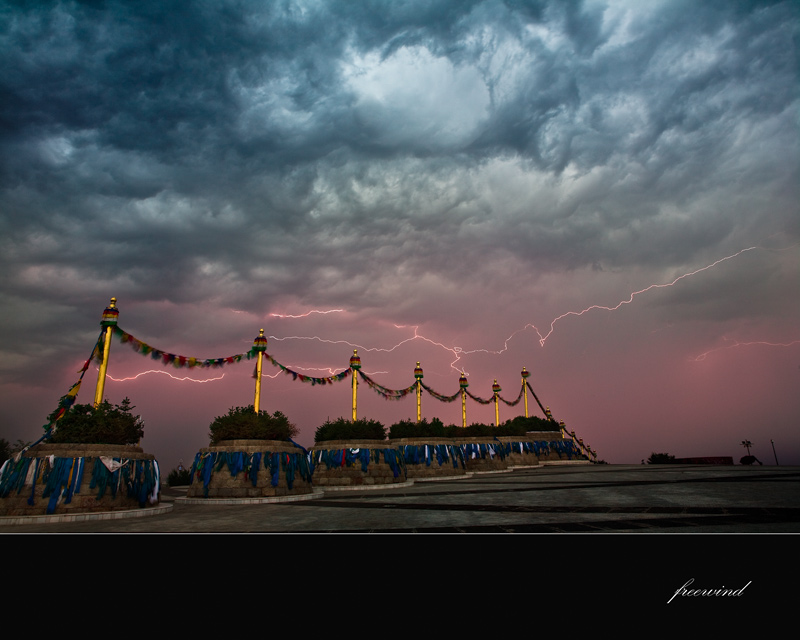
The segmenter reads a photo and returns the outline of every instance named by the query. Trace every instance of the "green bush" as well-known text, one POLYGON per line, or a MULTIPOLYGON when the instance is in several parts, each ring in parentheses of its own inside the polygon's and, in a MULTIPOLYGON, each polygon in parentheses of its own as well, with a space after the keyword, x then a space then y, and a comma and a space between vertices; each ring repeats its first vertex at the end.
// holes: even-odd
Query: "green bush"
POLYGON ((211 424, 209 434, 211 446, 225 440, 246 439, 279 440, 288 440, 296 436, 298 432, 297 427, 289 421, 285 415, 278 411, 273 414, 262 410, 256 413, 253 405, 231 408, 226 415, 217 417, 211 424))
MULTIPOLYGON (((135 407, 130 405, 130 400, 126 397, 120 405, 112 405, 105 400, 96 408, 92 405, 74 404, 55 425, 50 442, 56 443, 135 445, 143 438, 143 422, 139 416, 131 413, 135 407)), ((55 416, 55 412, 47 418, 51 421, 55 416)))
POLYGON ((676 456, 665 453, 657 453, 653 452, 646 462, 649 464, 668 464, 673 462, 676 456))
POLYGON ((340 417, 334 421, 328 420, 315 431, 315 443, 333 440, 358 440, 363 439, 378 440, 382 440, 386 439, 386 427, 381 423, 377 421, 369 419, 358 419, 355 421, 347 420, 340 417))
POLYGON ((494 425, 489 425, 481 423, 473 423, 466 427, 461 429, 459 436, 461 437, 465 436, 470 437, 490 437, 499 435, 498 430, 494 425))
POLYGON ((168 476, 167 483, 170 486, 185 486, 191 484, 191 474, 190 470, 185 468, 179 469, 176 468, 171 471, 168 476))
POLYGON ((418 423, 406 420, 391 426, 390 433, 390 438, 394 439, 405 438, 435 437, 452 438, 477 437, 487 437, 503 435, 494 425, 487 425, 479 423, 473 423, 465 428, 459 425, 450 424, 445 426, 439 419, 434 418, 429 425, 425 419, 418 423))
POLYGON ((494 425, 487 425, 479 423, 474 423, 466 427, 459 425, 451 424, 442 427, 442 437, 448 438, 483 437, 489 437, 498 435, 502 435, 494 425))
POLYGON ((523 435, 527 432, 532 431, 560 431, 560 426, 547 419, 536 416, 525 417, 523 416, 518 416, 500 426, 507 427, 510 431, 505 435, 523 435))
POLYGON ((536 417, 528 417, 519 416, 498 426, 491 424, 473 423, 465 428, 458 425, 445 425, 437 418, 433 418, 429 424, 425 418, 418 423, 410 420, 401 421, 392 425, 389 431, 390 439, 431 437, 458 438, 471 437, 469 438, 486 437, 513 436, 524 437, 528 431, 552 431, 560 429, 549 420, 536 417))
POLYGON ((442 422, 437 418, 433 418, 429 424, 427 419, 423 419, 419 422, 408 420, 404 420, 394 424, 389 429, 389 439, 431 437, 445 437, 445 428, 442 422))

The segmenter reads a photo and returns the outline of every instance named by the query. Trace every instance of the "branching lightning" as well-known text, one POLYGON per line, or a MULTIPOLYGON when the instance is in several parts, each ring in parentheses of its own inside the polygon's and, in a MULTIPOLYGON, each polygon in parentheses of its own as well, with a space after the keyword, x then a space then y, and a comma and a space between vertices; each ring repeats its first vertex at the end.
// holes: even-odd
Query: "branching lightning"
POLYGON ((297 319, 307 317, 313 314, 317 314, 326 315, 332 313, 342 313, 346 310, 340 309, 332 309, 330 310, 311 310, 303 314, 295 315, 273 313, 269 313, 271 317, 294 319, 297 319))
POLYGON ((195 379, 188 377, 177 377, 164 370, 149 370, 140 373, 134 376, 123 378, 115 378, 107 374, 107 379, 116 382, 122 382, 131 381, 148 374, 159 374, 166 375, 176 381, 186 381, 198 383, 206 383, 221 380, 224 376, 224 374, 218 377, 206 379, 195 379))
MULTIPOLYGON (((464 356, 477 353, 500 355, 509 349, 509 342, 518 334, 530 329, 536 332, 540 346, 544 347, 546 342, 553 333, 558 322, 570 316, 581 316, 593 310, 616 311, 624 305, 633 303, 634 298, 655 289, 660 289, 674 286, 681 281, 706 271, 745 253, 765 247, 751 246, 719 259, 705 266, 683 274, 669 282, 652 284, 644 288, 630 293, 627 299, 622 300, 613 306, 591 305, 580 311, 569 311, 557 316, 550 323, 549 330, 544 336, 534 324, 529 323, 511 333, 505 340, 501 349, 493 350, 482 348, 468 350, 458 345, 450 346, 420 334, 418 325, 393 325, 397 329, 413 328, 413 335, 403 339, 389 347, 368 346, 341 339, 329 339, 318 336, 294 335, 278 337, 273 335, 268 336, 271 341, 312 341, 330 345, 344 345, 364 352, 391 353, 407 343, 418 340, 423 341, 452 354, 453 359, 449 366, 460 373, 465 373, 463 369, 457 365, 464 356)), ((270 317, 281 319, 295 320, 309 317, 314 314, 323 315, 338 313, 347 313, 345 309, 312 309, 302 314, 290 314, 270 313, 270 317)), ((709 354, 719 350, 758 344, 785 347, 800 343, 800 341, 785 343, 753 342, 737 342, 733 344, 712 349, 696 357, 694 361, 701 361, 709 354)), ((120 379, 108 378, 117 381, 131 380, 150 373, 159 373, 167 375, 175 380, 202 383, 217 381, 222 377, 199 380, 186 377, 179 378, 161 370, 150 370, 133 377, 120 379)), ((336 372, 333 368, 317 367, 295 367, 310 371, 323 371, 333 376, 336 372)), ((276 378, 281 372, 271 375, 261 374, 270 378, 276 378)), ((387 372, 377 371, 369 375, 387 372)))
POLYGON ((627 300, 622 300, 615 307, 610 307, 599 305, 593 305, 579 312, 572 311, 562 314, 550 322, 550 330, 543 338, 540 334, 540 345, 543 346, 549 336, 553 333, 555 325, 559 320, 569 316, 580 316, 592 310, 596 309, 610 311, 615 311, 624 305, 632 303, 635 296, 642 294, 653 289, 670 287, 684 279, 710 269, 723 262, 734 258, 746 252, 760 248, 753 246, 741 250, 736 253, 718 260, 706 266, 680 276, 668 283, 660 284, 653 284, 643 289, 632 292, 627 300))
MULTIPOLYGON (((277 341, 290 340, 304 340, 315 341, 326 344, 344 344, 350 347, 366 352, 377 352, 390 353, 407 343, 416 340, 421 340, 441 348, 454 354, 455 360, 451 363, 451 367, 459 371, 454 365, 460 358, 462 353, 474 353, 471 351, 464 351, 460 346, 448 347, 440 342, 435 341, 418 333, 418 326, 412 326, 414 330, 414 335, 399 342, 388 348, 384 347, 369 347, 356 343, 345 340, 334 340, 322 338, 318 336, 290 336, 278 337, 270 335, 268 339, 277 341)), ((407 327, 408 325, 395 325, 394 326, 399 329, 407 327)))
MULTIPOLYGON (((269 336, 274 340, 313 340, 329 344, 343 344, 368 352, 380 352, 389 353, 414 340, 422 340, 453 354, 454 358, 449 367, 462 373, 464 371, 455 365, 465 356, 476 353, 501 354, 509 349, 509 343, 516 335, 529 329, 535 331, 538 337, 540 346, 544 347, 545 343, 555 330, 555 325, 561 320, 570 316, 581 316, 593 310, 614 311, 633 302, 634 298, 651 290, 671 287, 683 280, 711 269, 724 262, 756 249, 766 249, 763 247, 751 246, 719 259, 705 266, 683 274, 666 283, 655 283, 629 294, 628 298, 619 302, 615 306, 593 305, 579 311, 569 311, 554 318, 550 323, 550 329, 544 336, 534 324, 529 323, 516 330, 504 340, 503 348, 498 350, 482 349, 468 350, 460 346, 448 346, 420 334, 418 325, 393 325, 399 329, 410 327, 414 329, 414 335, 399 342, 390 347, 369 347, 344 340, 335 340, 325 339, 318 336, 287 336, 283 337, 269 336)), ((280 316, 284 317, 305 317, 312 313, 330 313, 325 311, 313 310, 298 316, 280 316)), ((790 346, 796 342, 782 344, 774 343, 761 343, 779 346, 790 346)), ((739 343, 743 345, 755 343, 739 343)))
POLYGON ((717 351, 730 349, 745 346, 750 346, 757 345, 777 347, 789 347, 800 343, 800 340, 796 340, 786 343, 776 343, 761 341, 740 342, 736 340, 726 337, 722 339, 733 343, 731 344, 709 350, 692 359, 693 361, 698 362, 705 360, 708 355, 717 351))

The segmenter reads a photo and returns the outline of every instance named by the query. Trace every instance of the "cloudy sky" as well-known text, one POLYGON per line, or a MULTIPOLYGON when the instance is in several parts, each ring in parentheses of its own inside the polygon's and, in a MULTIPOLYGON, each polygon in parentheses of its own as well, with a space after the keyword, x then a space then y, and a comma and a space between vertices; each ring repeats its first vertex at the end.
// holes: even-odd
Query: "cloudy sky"
MULTIPOLYGON (((246 352, 263 327, 274 359, 306 375, 325 376, 345 369, 356 347, 366 372, 388 388, 407 387, 420 360, 428 386, 453 394, 463 369, 476 396, 489 397, 495 377, 509 400, 517 396, 523 365, 538 396, 608 462, 637 462, 657 451, 682 456, 745 455, 740 441, 750 439, 760 460, 773 465, 772 439, 780 464, 800 464, 800 217, 798 209, 798 8, 795 2, 713 0, 303 1, 97 1, 0 4, 0 165, 1 437, 33 441, 93 348, 103 308, 117 296, 122 328, 153 347, 184 356, 215 358, 246 352)), ((105 393, 113 403, 128 395, 145 421, 144 447, 170 469, 207 444, 208 425, 215 416, 253 401, 252 362, 210 370, 164 367, 115 341, 105 393)), ((350 381, 321 387, 302 384, 267 364, 261 408, 284 411, 301 429, 300 444, 311 445, 314 431, 327 417, 350 416, 350 381)), ((413 399, 390 403, 362 385, 358 415, 390 423, 416 414, 413 399)), ((460 424, 460 406, 424 397, 423 415, 460 424)), ((470 402, 468 422, 493 422, 494 409, 470 402)), ((78 401, 91 403, 97 373, 91 368, 78 401)), ((501 420, 521 412, 501 404, 501 420)))

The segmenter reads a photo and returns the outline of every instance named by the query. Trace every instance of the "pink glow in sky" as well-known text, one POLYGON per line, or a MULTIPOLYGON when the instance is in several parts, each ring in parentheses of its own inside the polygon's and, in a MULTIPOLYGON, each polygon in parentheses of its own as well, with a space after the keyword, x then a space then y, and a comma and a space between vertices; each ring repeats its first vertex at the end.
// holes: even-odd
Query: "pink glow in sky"
MULTIPOLYGON (((408 388, 419 360, 428 385, 445 394, 455 393, 463 369, 474 394, 488 398, 495 378, 509 400, 519 391, 522 366, 539 398, 607 462, 636 463, 653 453, 741 458, 745 438, 761 462, 788 464, 800 464, 800 240, 795 3, 485 2, 390 3, 379 9, 341 2, 297 3, 37 3, 9 9, 1 18, 4 50, 0 180, 2 347, 0 363, 1 438, 33 441, 93 348, 103 308, 116 296, 121 328, 157 349, 205 359, 247 352, 263 327, 274 359, 306 375, 327 376, 343 371, 357 348, 365 372, 387 388, 408 388)), ((105 395, 114 403, 128 395, 145 421, 144 447, 169 468, 194 458, 214 417, 253 400, 252 360, 212 370, 166 367, 114 341, 105 395)), ((296 381, 266 363, 261 408, 285 412, 301 429, 300 443, 307 446, 324 419, 350 415, 350 381, 316 387, 296 381)), ((415 416, 414 398, 388 402, 362 384, 358 414, 390 423, 415 416)), ((422 415, 460 424, 460 403, 445 404, 425 395, 422 415)), ((494 422, 494 407, 470 402, 468 422, 494 422)), ((92 402, 96 373, 91 369, 77 401, 92 402)), ((501 420, 523 410, 500 405, 501 420)))

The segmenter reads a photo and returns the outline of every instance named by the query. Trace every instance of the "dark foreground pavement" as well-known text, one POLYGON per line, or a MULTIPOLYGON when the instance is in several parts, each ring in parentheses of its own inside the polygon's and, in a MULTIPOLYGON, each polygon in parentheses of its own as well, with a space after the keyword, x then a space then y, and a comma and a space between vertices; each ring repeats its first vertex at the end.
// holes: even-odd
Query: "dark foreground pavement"
POLYGON ((800 533, 800 467, 667 465, 563 465, 521 469, 495 474, 478 474, 462 479, 415 483, 391 489, 323 492, 310 500, 278 503, 242 504, 186 503, 180 488, 164 490, 160 514, 110 520, 11 524, 0 519, 1 534, 38 533, 227 533, 491 533, 556 534, 573 533, 800 533))

